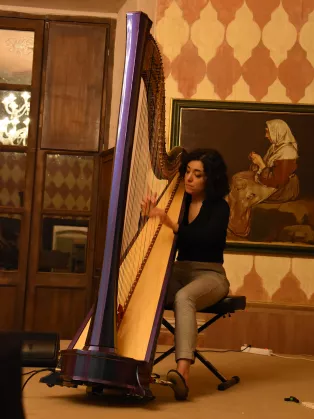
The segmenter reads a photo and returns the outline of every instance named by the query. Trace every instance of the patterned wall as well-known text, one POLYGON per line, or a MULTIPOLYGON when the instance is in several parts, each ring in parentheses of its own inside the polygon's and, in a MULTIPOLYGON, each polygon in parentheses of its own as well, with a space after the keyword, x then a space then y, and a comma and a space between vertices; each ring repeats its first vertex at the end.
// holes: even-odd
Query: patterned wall
MULTIPOLYGON (((167 130, 169 133, 170 110, 171 98, 180 98, 291 103, 314 103, 314 0, 158 0, 156 23, 156 36, 163 54, 166 79, 167 130)), ((314 259, 239 255, 226 254, 225 264, 233 293, 245 294, 250 301, 269 302, 303 305, 314 305, 314 259)))

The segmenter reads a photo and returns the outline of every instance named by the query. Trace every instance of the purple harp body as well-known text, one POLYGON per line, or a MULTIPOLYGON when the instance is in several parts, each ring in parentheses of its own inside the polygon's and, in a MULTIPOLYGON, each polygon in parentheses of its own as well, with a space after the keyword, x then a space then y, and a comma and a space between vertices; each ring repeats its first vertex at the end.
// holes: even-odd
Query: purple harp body
MULTIPOLYGON (((59 380, 56 384, 61 384, 71 386, 85 385, 91 387, 99 386, 103 389, 116 389, 121 391, 125 394, 148 398, 152 396, 149 386, 158 336, 160 328, 167 285, 167 279, 165 279, 160 296, 145 358, 141 360, 119 356, 117 352, 116 336, 117 330, 117 282, 119 274, 120 258, 127 198, 135 128, 141 81, 147 46, 152 23, 146 15, 140 12, 127 14, 127 36, 126 55, 117 138, 109 207, 104 258, 97 303, 87 318, 67 350, 61 352, 59 380), (75 349, 75 345, 90 317, 91 322, 84 349, 75 349)), ((167 168, 163 167, 164 172, 168 170, 168 178, 177 171, 181 150, 177 150, 169 156, 170 164, 167 168)), ((171 265, 175 255, 175 244, 173 244, 168 264, 166 278, 168 278, 171 265)))

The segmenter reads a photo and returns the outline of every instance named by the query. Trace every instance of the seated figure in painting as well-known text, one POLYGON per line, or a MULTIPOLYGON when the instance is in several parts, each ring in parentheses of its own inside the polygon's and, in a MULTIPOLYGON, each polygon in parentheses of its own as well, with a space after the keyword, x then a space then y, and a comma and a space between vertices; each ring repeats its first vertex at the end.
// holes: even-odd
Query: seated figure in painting
POLYGON ((266 132, 265 137, 270 141, 271 145, 263 158, 255 152, 250 153, 249 158, 252 162, 250 170, 237 173, 232 177, 230 192, 227 198, 230 208, 230 217, 228 229, 233 235, 244 238, 249 236, 251 225, 251 212, 253 207, 262 202, 282 203, 291 201, 297 199, 299 192, 299 181, 295 172, 297 168, 298 150, 298 145, 289 127, 286 122, 280 119, 274 119, 266 122, 266 132))

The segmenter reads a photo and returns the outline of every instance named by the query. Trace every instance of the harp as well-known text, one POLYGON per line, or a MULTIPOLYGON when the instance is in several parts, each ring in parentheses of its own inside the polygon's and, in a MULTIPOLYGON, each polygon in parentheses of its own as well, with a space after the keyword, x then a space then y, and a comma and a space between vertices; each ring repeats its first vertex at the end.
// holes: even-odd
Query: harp
POLYGON ((61 352, 59 364, 59 384, 71 386, 83 385, 105 389, 117 389, 127 394, 142 397, 151 396, 149 387, 157 341, 162 319, 163 308, 171 266, 175 256, 175 236, 170 229, 160 224, 158 219, 140 220, 141 201, 149 191, 155 193, 158 199, 157 206, 165 209, 173 220, 179 220, 184 196, 184 188, 178 173, 182 151, 179 147, 167 154, 165 146, 165 92, 162 59, 156 43, 150 33, 152 23, 144 13, 127 13, 127 31, 126 54, 111 190, 103 265, 97 301, 68 348, 61 352))

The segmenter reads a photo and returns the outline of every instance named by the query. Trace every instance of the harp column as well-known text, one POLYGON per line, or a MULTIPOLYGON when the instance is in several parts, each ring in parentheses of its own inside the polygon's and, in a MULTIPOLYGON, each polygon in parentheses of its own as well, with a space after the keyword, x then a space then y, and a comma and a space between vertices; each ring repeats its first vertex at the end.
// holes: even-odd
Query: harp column
POLYGON ((127 31, 126 58, 121 98, 119 119, 111 189, 106 236, 106 241, 100 285, 96 308, 89 335, 86 341, 85 349, 107 352, 116 352, 116 341, 117 285, 120 263, 120 252, 122 240, 129 179, 137 111, 140 88, 141 74, 146 44, 152 23, 143 12, 127 13, 127 31))

